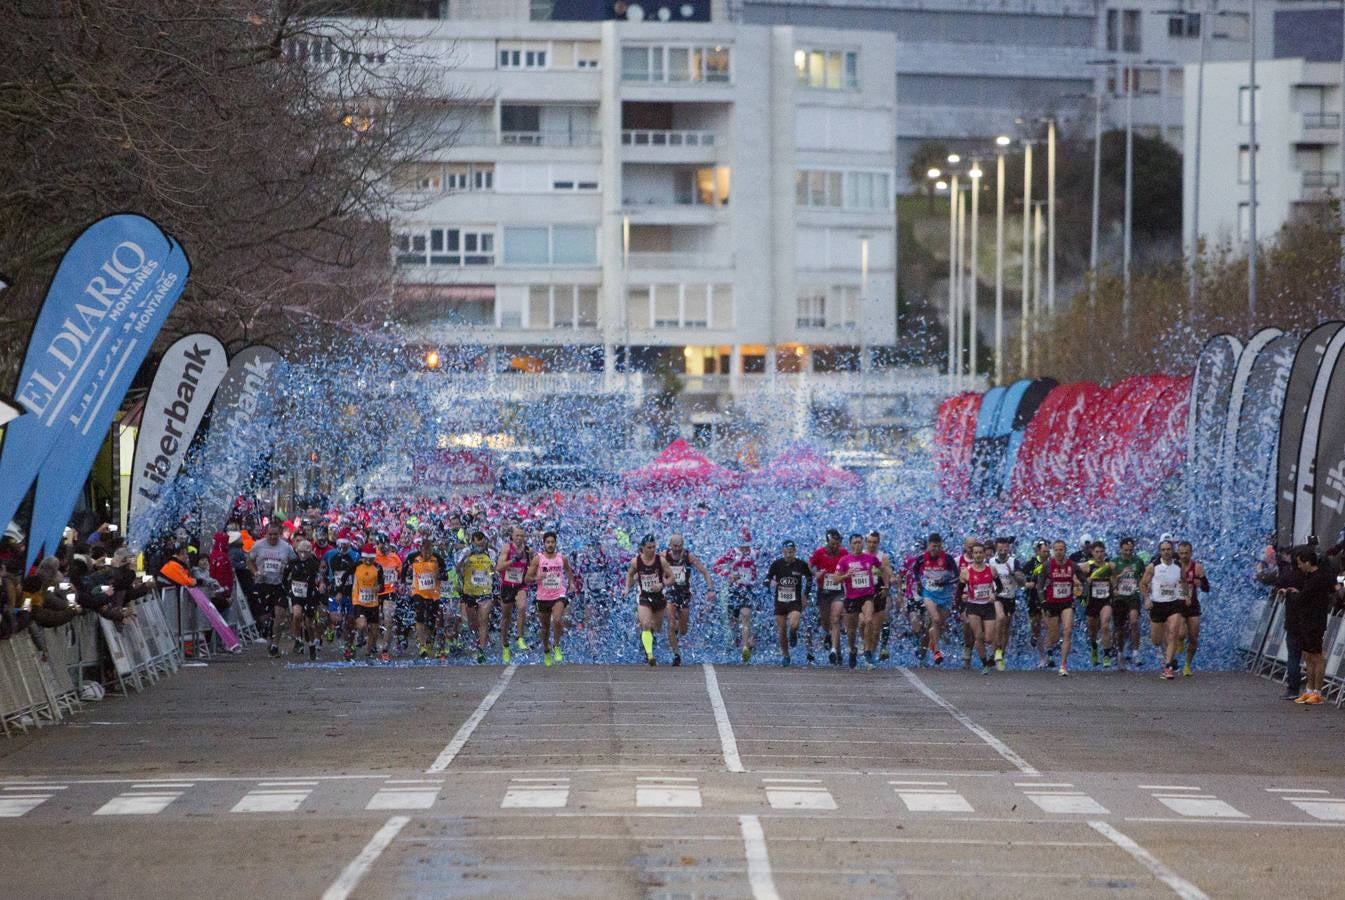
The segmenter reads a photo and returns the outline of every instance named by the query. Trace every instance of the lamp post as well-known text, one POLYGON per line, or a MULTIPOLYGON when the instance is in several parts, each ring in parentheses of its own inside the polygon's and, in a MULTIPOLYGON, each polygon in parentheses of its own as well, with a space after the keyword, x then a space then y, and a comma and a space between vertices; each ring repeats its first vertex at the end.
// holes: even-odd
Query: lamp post
POLYGON ((1031 230, 1032 208, 1032 141, 1024 140, 1024 173, 1023 196, 1021 305, 1020 332, 1020 375, 1025 376, 1029 365, 1029 349, 1028 330, 1030 303, 1030 270, 1028 261, 1032 243, 1031 230))
POLYGON ((997 384, 1003 383, 1003 318, 1004 244, 1005 162, 1004 152, 1011 142, 1008 136, 1002 135, 996 138, 996 256, 995 297, 995 351, 994 364, 995 380, 997 384))
POLYGON ((978 262, 979 202, 981 180, 983 173, 974 157, 968 174, 971 199, 969 273, 967 299, 968 307, 967 339, 968 355, 968 373, 973 386, 978 371, 977 348, 977 320, 979 267, 978 262))
POLYGON ((860 295, 858 299, 858 313, 861 341, 861 357, 860 361, 861 375, 865 374, 871 369, 871 363, 869 358, 868 331, 866 320, 868 303, 869 287, 869 262, 870 236, 866 234, 860 236, 860 256, 861 278, 860 295))
POLYGON ((1102 123, 1102 90, 1095 90, 1094 154, 1092 180, 1089 289, 1089 301, 1090 309, 1096 307, 1096 298, 1099 240, 1100 186, 1102 123))
POLYGON ((1047 120, 1047 255, 1048 262, 1047 279, 1047 312, 1053 316, 1055 312, 1055 285, 1056 263, 1055 238, 1056 230, 1056 120, 1052 117, 1047 120))
POLYGON ((947 327, 948 331, 948 349, 947 372, 950 383, 950 390, 953 385, 956 372, 957 348, 955 331, 957 312, 956 296, 957 238, 957 210, 958 182, 956 173, 952 173, 947 184, 949 191, 949 254, 947 327))
POLYGON ((1257 228, 1258 185, 1257 178, 1257 93, 1256 70, 1257 44, 1257 0, 1251 0, 1250 6, 1249 99, 1249 175, 1250 185, 1248 263, 1248 328, 1254 323, 1257 310, 1257 257, 1258 253, 1257 228))

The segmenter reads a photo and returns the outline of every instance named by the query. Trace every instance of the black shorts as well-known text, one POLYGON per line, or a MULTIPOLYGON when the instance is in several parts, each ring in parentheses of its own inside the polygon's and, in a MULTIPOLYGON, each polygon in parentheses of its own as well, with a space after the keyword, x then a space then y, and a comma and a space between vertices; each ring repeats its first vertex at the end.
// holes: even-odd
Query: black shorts
POLYGON ((1034 590, 1028 592, 1027 599, 1027 609, 1029 616, 1040 616, 1042 612, 1042 606, 1038 592, 1034 590))
POLYGON ((1153 602, 1149 611, 1150 622, 1154 623, 1161 623, 1166 621, 1170 617, 1181 613, 1179 600, 1169 602, 1153 602))
POLYGON ((566 605, 570 602, 567 597, 561 597, 550 600, 535 599, 534 602, 539 609, 552 610, 557 604, 566 605))
POLYGON ((281 584, 273 584, 257 583, 256 588, 256 593, 259 601, 266 606, 281 606, 286 605, 287 593, 281 584))
POLYGON ((749 588, 730 588, 728 598, 728 608, 730 615, 736 617, 742 609, 753 609, 753 595, 749 588))
POLYGON ((416 625, 430 625, 434 623, 439 605, 439 599, 412 596, 416 625))
POLYGON ((878 613, 885 612, 887 607, 887 597, 886 592, 879 592, 873 596, 873 612, 878 613))
POLYGON ((1059 618, 1064 610, 1071 609, 1073 605, 1072 601, 1068 601, 1059 603, 1053 602, 1042 603, 1042 611, 1045 616, 1049 618, 1059 618))
POLYGON ((925 610, 924 601, 918 597, 907 597, 905 601, 905 610, 908 615, 915 614, 924 614, 925 610))
POLYGON ((1119 620, 1127 619, 1132 611, 1138 610, 1141 606, 1140 600, 1138 596, 1125 597, 1121 596, 1117 596, 1112 599, 1113 616, 1119 620))
POLYGON ((778 617, 783 617, 793 613, 801 613, 803 608, 802 600, 796 600, 788 602, 783 602, 776 600, 774 603, 774 615, 778 617))
POLYGON ((644 607, 648 607, 655 612, 661 612, 666 608, 668 600, 663 594, 650 594, 640 593, 638 599, 638 605, 644 607))
POLYGON ((526 585, 509 585, 505 584, 500 587, 500 603, 516 603, 521 599, 526 603, 526 585))
POLYGON ((1300 651, 1308 653, 1323 653, 1324 636, 1327 626, 1327 617, 1309 614, 1302 617, 1297 624, 1295 631, 1297 635, 1300 651))
POLYGON ((464 606, 474 609, 483 603, 490 603, 493 599, 492 595, 472 595, 464 593, 461 597, 461 602, 464 606))
POLYGON ((380 624, 381 618, 381 603, 380 605, 368 606, 354 605, 351 614, 351 619, 357 619, 364 616, 368 625, 376 625, 380 624))
POLYGON ((1012 617, 1016 610, 1016 597, 999 597, 997 599, 1003 609, 1005 617, 1012 617))
POLYGON ((325 601, 314 592, 310 592, 308 595, 302 598, 294 597, 291 593, 288 597, 291 608, 296 606, 300 607, 304 616, 311 617, 315 617, 319 609, 325 605, 325 601))
POLYGON ((1088 617, 1098 617, 1104 607, 1111 607, 1113 604, 1111 596, 1104 598, 1089 598, 1086 603, 1085 612, 1088 617))
POLYGON ((848 615, 855 615, 861 613, 865 603, 870 603, 874 601, 874 595, 862 596, 864 597, 844 598, 844 612, 848 615))
POLYGON ((1192 618, 1201 616, 1201 606, 1198 598, 1193 597, 1189 603, 1179 604, 1181 614, 1186 618, 1192 618))
POLYGON ((666 592, 666 598, 668 602, 677 607, 684 608, 689 606, 691 599, 689 590, 670 590, 666 592))
POLYGON ((978 616, 983 619, 994 620, 998 617, 996 611, 993 601, 989 603, 968 603, 964 605, 964 615, 969 616, 978 616))
POLYGON ((817 597, 817 605, 820 607, 829 611, 832 603, 837 602, 844 602, 845 596, 843 591, 833 591, 819 590, 817 597))

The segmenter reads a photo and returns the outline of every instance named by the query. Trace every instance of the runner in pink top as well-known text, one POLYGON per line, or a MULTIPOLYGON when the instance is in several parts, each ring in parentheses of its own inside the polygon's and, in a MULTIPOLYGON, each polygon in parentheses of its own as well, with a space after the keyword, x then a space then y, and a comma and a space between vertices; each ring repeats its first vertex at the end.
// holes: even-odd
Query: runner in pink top
POLYGON ((543 536, 542 551, 531 560, 526 577, 526 583, 536 585, 536 599, 543 650, 543 660, 545 667, 564 661, 560 646, 568 590, 573 578, 568 559, 557 550, 557 534, 548 530, 543 536))
MULTIPOLYGON (((873 613, 878 571, 883 563, 875 555, 865 552, 863 536, 853 533, 849 538, 850 552, 838 561, 836 568, 842 579, 845 589, 844 622, 849 642, 849 665, 851 669, 856 668, 858 659, 857 642, 859 627, 866 626, 873 613)), ((866 649, 865 666, 870 669, 874 667, 872 656, 866 649)), ((833 630, 838 625, 833 618, 833 630)))

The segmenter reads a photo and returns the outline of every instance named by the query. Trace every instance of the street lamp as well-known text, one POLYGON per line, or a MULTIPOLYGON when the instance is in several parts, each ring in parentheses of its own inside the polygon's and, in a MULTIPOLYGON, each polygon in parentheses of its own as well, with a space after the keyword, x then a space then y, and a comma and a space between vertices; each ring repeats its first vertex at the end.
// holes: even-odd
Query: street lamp
POLYGON ((966 342, 968 349, 968 374, 973 381, 977 374, 977 318, 978 296, 978 269, 979 197, 983 172, 974 157, 969 172, 971 201, 970 248, 970 268, 967 301, 969 311, 966 342))
POLYGON ((1003 291, 1004 269, 1003 256, 1004 252, 1005 152, 1012 140, 1006 135, 996 137, 996 265, 995 288, 995 353, 994 364, 995 380, 997 384, 1003 383, 1003 291))
POLYGON ((866 374, 870 368, 868 340, 868 330, 866 321, 869 289, 869 266, 870 236, 865 234, 860 236, 860 251, 861 283, 858 307, 858 314, 861 338, 861 374, 866 374))
POLYGON ((1028 370, 1028 334, 1030 291, 1030 271, 1028 263, 1028 256, 1032 243, 1031 233, 1032 205, 1032 140, 1024 140, 1024 183, 1023 188, 1022 261, 1020 332, 1020 359, 1021 373, 1025 375, 1028 370))

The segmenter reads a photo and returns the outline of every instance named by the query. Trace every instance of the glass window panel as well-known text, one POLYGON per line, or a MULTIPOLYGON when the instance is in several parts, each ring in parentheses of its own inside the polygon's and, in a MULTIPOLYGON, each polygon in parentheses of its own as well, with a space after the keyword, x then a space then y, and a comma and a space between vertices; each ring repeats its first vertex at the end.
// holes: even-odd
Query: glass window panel
POLYGON ((821 171, 809 171, 810 199, 810 205, 818 207, 825 206, 826 177, 826 173, 821 171))
POLYGON ((649 288, 632 287, 628 290, 627 309, 628 323, 631 328, 644 329, 650 327, 649 288))
POLYGON ((546 329, 551 327, 550 318, 550 287, 545 285, 535 286, 529 288, 528 322, 527 327, 531 329, 546 329))
POLYGON ((857 63, 857 52, 851 51, 845 52, 845 86, 850 89, 856 89, 858 86, 857 63))
POLYGON ((731 285, 725 284, 717 284, 712 287, 711 297, 710 324, 711 328, 725 329, 732 328, 734 323, 734 316, 731 285))
POLYGON ((561 68, 573 68, 575 60, 575 43, 567 41, 563 41, 554 43, 552 49, 554 67, 561 68))
POLYGON ((825 53, 818 51, 811 51, 809 54, 808 67, 809 74, 808 81, 809 86, 815 88, 819 88, 823 86, 825 82, 825 53))
POLYGON ((444 250, 443 241, 444 234, 442 229, 432 229, 430 232, 430 249, 433 251, 440 251, 444 250))
POLYGON ((649 80, 657 82, 664 81, 664 48, 660 47, 652 47, 648 48, 650 57, 649 80))
POLYGON ((829 52, 826 56, 826 88, 836 90, 841 89, 842 83, 842 55, 838 52, 829 52))
POLYGON ((668 48, 668 82, 685 82, 692 79, 690 64, 690 51, 686 48, 675 48, 668 48))
POLYGON ((844 204, 846 208, 857 208, 859 200, 858 173, 850 173, 846 180, 846 194, 844 204))
POLYGON ((705 58, 705 68, 704 79, 709 82, 728 82, 730 78, 730 54, 727 48, 716 47, 707 51, 705 58))
POLYGON ((623 80, 632 81, 649 81, 649 48, 643 47, 627 47, 622 49, 622 74, 623 80))
POLYGON ((598 323, 598 289, 594 287, 580 286, 577 290, 577 323, 579 327, 595 327, 598 323))
POLYGON ((656 285, 654 289, 654 327, 680 327, 680 302, 678 285, 656 285))
POLYGON ((841 207, 843 204, 843 173, 839 172, 829 172, 827 175, 827 193, 828 205, 832 207, 841 207))
POLYGON ((708 326, 708 286, 700 284, 686 284, 684 288, 684 327, 704 328, 708 326))
POLYGON ((557 264, 570 264, 591 265, 596 264, 596 228, 592 226, 558 226, 553 228, 553 261, 557 264))
POLYGON ((552 323, 554 328, 573 328, 575 317, 575 287, 568 285, 553 287, 552 323))
POLYGON ((510 265, 531 264, 544 264, 548 262, 548 230, 544 227, 505 227, 504 232, 504 255, 505 263, 510 265))
POLYGON ((798 170, 795 177, 796 187, 796 204, 800 206, 804 206, 808 205, 808 173, 804 170, 798 170))

